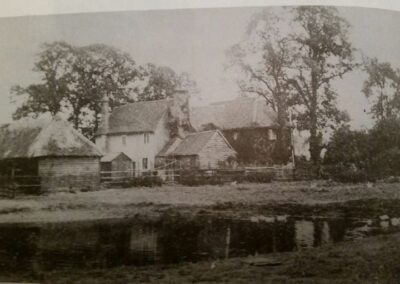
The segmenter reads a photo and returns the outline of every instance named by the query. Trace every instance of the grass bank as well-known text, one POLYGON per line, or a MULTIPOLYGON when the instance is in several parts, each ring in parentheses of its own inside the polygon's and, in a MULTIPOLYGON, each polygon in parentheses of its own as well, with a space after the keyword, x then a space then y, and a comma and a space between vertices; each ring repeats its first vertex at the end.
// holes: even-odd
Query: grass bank
POLYGON ((138 214, 151 216, 161 214, 167 211, 176 211, 189 214, 204 213, 247 216, 251 214, 287 214, 294 215, 343 214, 347 216, 360 215, 364 217, 371 215, 383 214, 400 215, 400 183, 389 184, 383 183, 375 184, 371 186, 366 184, 346 185, 321 181, 309 182, 275 182, 268 184, 248 184, 192 187, 182 186, 168 186, 149 188, 106 189, 92 192, 54 193, 41 196, 18 196, 14 199, 0 199, 0 223, 13 222, 51 222, 130 217, 138 214))

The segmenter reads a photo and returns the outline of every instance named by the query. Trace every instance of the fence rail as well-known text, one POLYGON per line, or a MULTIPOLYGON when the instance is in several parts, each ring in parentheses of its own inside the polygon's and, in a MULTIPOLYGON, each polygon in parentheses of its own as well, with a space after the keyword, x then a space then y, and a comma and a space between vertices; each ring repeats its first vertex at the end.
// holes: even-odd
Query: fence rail
POLYGON ((169 183, 170 182, 174 183, 179 182, 182 176, 207 177, 217 177, 223 182, 229 182, 241 176, 245 177, 249 175, 260 173, 265 173, 273 175, 276 180, 290 180, 294 178, 294 169, 292 168, 274 166, 276 167, 247 167, 235 169, 228 168, 224 169, 190 169, 186 170, 182 169, 161 169, 159 168, 154 170, 118 171, 101 171, 101 180, 103 184, 112 185, 117 185, 127 181, 146 176, 149 177, 159 177, 165 182, 169 183))
POLYGON ((16 175, 14 176, 0 176, 0 195, 7 196, 15 197, 17 192, 30 193, 40 193, 41 185, 41 177, 37 176, 23 175, 20 176, 16 175))

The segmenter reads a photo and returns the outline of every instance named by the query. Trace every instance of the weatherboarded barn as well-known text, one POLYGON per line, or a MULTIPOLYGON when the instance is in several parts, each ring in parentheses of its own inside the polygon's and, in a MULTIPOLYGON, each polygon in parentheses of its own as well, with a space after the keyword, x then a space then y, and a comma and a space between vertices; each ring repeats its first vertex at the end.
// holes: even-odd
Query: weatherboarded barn
POLYGON ((0 175, 13 178, 17 182, 23 183, 24 178, 37 177, 42 191, 50 191, 70 189, 85 189, 94 188, 99 185, 100 177, 100 158, 102 154, 94 144, 77 131, 68 123, 68 122, 58 117, 50 119, 24 119, 8 124, 0 125, 0 175))
MULTIPOLYGON (((191 114, 191 125, 198 131, 217 129, 221 130, 223 134, 238 154, 238 162, 243 165, 258 165, 275 164, 275 158, 277 154, 278 148, 276 144, 279 127, 277 123, 277 113, 267 106, 264 100, 260 100, 256 98, 243 97, 233 100, 220 102, 205 106, 193 108, 191 114)), ((287 157, 290 157, 291 150, 288 147, 287 157)), ((286 131, 290 131, 289 127, 286 131)))
POLYGON ((132 177, 135 173, 136 165, 129 156, 122 152, 115 152, 113 153, 109 153, 101 158, 101 166, 102 176, 107 177, 132 177))
POLYGON ((236 151, 231 146, 220 131, 216 130, 212 130, 210 131, 206 131, 188 134, 183 138, 177 138, 170 140, 157 156, 157 162, 161 167, 164 165, 173 165, 174 168, 191 169, 209 169, 224 168, 232 166, 236 158, 236 151))

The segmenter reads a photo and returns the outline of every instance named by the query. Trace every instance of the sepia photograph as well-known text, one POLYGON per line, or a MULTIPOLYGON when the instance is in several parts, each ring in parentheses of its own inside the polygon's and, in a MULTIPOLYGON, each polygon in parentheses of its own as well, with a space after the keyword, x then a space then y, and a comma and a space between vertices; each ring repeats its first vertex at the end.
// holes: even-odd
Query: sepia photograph
POLYGON ((400 5, 372 6, 340 5, 343 1, 315 4, 264 4, 260 1, 238 6, 239 1, 218 1, 221 5, 201 5, 200 1, 150 1, 146 4, 116 5, 124 1, 98 1, 75 6, 64 1, 19 1, 13 11, 8 5, 0 15, 0 283, 260 283, 400 283, 400 5))

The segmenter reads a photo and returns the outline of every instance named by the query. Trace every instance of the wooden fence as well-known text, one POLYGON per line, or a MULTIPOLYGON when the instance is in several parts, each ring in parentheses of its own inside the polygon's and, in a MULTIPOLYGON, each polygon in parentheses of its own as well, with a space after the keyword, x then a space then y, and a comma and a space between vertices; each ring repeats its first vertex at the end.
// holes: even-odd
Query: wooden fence
POLYGON ((30 193, 39 194, 41 191, 41 179, 39 176, 23 175, 17 176, 19 175, 11 176, 0 176, 0 195, 11 197, 15 197, 16 193, 30 193))
POLYGON ((218 177, 223 182, 231 182, 238 178, 247 176, 256 173, 265 173, 273 175, 275 180, 290 180, 294 179, 294 168, 282 167, 275 166, 277 167, 248 167, 236 169, 191 169, 187 170, 179 169, 160 169, 140 171, 101 171, 101 181, 103 184, 111 186, 116 185, 120 185, 128 181, 141 177, 158 177, 165 183, 179 183, 181 175, 188 175, 200 177, 218 177))

